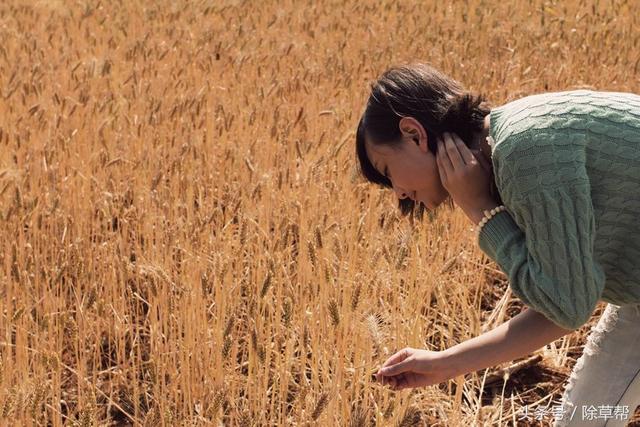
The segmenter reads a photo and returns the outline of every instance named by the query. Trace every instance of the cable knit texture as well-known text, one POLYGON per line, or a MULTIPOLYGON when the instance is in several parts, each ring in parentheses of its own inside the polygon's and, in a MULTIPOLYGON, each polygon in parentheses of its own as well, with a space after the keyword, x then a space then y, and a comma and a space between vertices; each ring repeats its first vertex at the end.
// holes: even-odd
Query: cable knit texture
POLYGON ((501 267, 508 277, 513 291, 524 303, 565 329, 576 329, 589 320, 598 300, 620 305, 640 302, 640 95, 625 93, 578 90, 529 96, 490 110, 490 134, 495 142, 492 148, 492 160, 497 187, 507 210, 497 214, 482 229, 478 236, 480 248, 501 267))

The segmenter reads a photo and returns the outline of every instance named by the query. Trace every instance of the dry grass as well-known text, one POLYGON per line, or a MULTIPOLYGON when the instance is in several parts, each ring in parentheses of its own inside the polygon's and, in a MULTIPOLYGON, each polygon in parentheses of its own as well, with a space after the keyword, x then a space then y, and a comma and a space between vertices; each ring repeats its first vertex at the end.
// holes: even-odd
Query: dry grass
POLYGON ((640 92, 639 7, 635 2, 590 0, 511 2, 359 2, 223 1, 169 2, 66 2, 9 0, 0 2, 0 410, 1 422, 22 425, 347 425, 511 425, 520 405, 559 398, 560 387, 580 351, 586 329, 545 350, 543 361, 493 388, 481 389, 483 371, 436 387, 395 393, 373 384, 369 375, 395 350, 408 345, 441 350, 480 333, 488 325, 518 313, 519 303, 503 296, 507 283, 477 248, 463 212, 445 210, 417 225, 398 217, 393 195, 364 183, 354 172, 353 131, 367 95, 367 83, 390 65, 418 59, 428 61, 488 97, 494 105, 535 92, 583 87, 640 92))

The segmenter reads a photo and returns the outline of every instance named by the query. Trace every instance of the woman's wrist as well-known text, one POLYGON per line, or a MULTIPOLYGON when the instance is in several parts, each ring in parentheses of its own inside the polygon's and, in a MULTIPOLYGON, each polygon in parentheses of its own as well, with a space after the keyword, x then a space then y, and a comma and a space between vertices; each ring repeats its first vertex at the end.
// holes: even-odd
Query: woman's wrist
POLYGON ((442 359, 441 357, 442 365, 440 368, 448 373, 448 378, 454 378, 467 373, 461 363, 460 357, 456 353, 458 349, 454 346, 441 351, 442 359))
POLYGON ((497 202, 491 201, 492 202, 487 202, 477 207, 465 211, 470 219, 474 224, 474 225, 478 225, 484 217, 484 210, 490 211, 495 208, 499 206, 497 202))

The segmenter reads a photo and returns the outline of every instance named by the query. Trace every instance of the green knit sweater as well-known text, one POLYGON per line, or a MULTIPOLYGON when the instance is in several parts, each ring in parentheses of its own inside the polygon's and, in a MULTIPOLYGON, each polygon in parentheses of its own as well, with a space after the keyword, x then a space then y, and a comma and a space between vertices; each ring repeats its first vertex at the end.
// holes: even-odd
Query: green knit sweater
POLYGON ((490 116, 490 134, 493 139, 492 160, 497 187, 507 210, 495 215, 478 234, 480 248, 499 265, 508 277, 513 293, 526 304, 563 328, 576 329, 589 319, 599 299, 614 304, 640 303, 640 95, 622 93, 579 90, 529 96, 493 109, 490 116))

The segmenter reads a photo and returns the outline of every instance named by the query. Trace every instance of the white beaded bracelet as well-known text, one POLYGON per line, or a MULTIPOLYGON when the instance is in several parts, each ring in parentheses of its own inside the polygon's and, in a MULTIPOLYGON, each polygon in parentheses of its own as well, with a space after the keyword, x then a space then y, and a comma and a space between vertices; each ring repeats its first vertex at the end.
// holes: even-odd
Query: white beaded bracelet
POLYGON ((507 208, 503 205, 501 205, 497 207, 490 210, 484 210, 483 212, 484 216, 478 225, 478 234, 481 231, 483 226, 494 216, 498 213, 503 211, 507 208))

